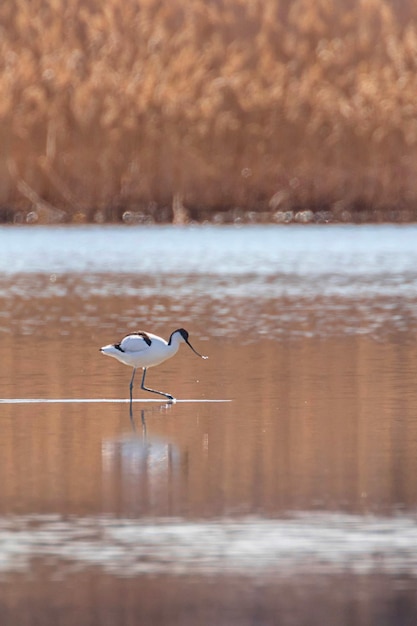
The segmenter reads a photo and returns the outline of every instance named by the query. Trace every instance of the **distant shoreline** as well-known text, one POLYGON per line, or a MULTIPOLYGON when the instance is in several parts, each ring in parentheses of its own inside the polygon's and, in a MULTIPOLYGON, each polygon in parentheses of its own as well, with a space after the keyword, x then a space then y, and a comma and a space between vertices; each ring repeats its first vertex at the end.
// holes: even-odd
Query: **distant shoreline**
POLYGON ((91 215, 59 211, 55 214, 52 207, 46 212, 41 209, 38 213, 36 206, 28 210, 16 209, 0 210, 0 225, 37 225, 124 224, 129 226, 150 225, 202 225, 206 224, 219 225, 248 225, 252 224, 275 225, 296 225, 315 224, 319 225, 334 224, 412 224, 417 222, 417 206, 415 211, 392 209, 383 210, 379 209, 371 210, 366 209, 353 211, 345 210, 341 213, 328 210, 292 210, 271 212, 261 211, 244 211, 240 209, 231 209, 206 211, 199 216, 194 215, 194 211, 184 212, 179 219, 165 209, 162 212, 164 219, 157 215, 147 213, 141 210, 121 210, 119 215, 107 221, 102 211, 97 211, 91 215))

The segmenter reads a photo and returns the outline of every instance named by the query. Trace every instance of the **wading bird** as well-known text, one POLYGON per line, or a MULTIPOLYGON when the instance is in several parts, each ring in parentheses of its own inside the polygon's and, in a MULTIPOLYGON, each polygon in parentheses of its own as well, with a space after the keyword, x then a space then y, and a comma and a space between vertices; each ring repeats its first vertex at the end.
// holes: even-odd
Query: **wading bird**
POLYGON ((198 356, 204 359, 209 358, 202 355, 195 350, 189 341, 189 334, 185 329, 181 328, 171 333, 168 343, 162 338, 153 334, 141 331, 128 334, 118 343, 104 346, 99 350, 104 354, 110 356, 127 365, 133 367, 133 372, 130 384, 130 410, 132 413, 132 402, 133 384, 136 371, 137 368, 143 368, 143 373, 141 387, 143 390, 161 395, 172 401, 176 400, 172 395, 164 392, 148 388, 144 385, 147 368, 156 366, 175 355, 178 350, 181 343, 186 343, 193 351, 198 356))

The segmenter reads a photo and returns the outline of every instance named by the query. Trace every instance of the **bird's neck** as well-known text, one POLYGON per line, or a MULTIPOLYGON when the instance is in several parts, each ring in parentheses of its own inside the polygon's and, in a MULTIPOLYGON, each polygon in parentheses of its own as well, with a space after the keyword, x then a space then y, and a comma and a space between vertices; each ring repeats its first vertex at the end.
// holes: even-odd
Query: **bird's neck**
POLYGON ((175 348, 175 351, 178 350, 181 340, 181 339, 178 333, 172 333, 168 341, 168 346, 171 348, 175 348))

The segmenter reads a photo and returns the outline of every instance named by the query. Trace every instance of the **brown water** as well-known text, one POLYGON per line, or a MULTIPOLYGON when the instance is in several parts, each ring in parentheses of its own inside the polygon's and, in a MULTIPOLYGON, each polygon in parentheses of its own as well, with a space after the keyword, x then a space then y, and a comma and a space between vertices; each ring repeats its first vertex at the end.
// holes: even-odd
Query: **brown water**
POLYGON ((164 295, 155 294, 149 277, 120 274, 55 273, 17 273, 1 278, 0 441, 0 625, 250 624, 319 625, 415 624, 417 617, 417 371, 416 325, 413 312, 414 290, 401 300, 396 290, 415 278, 409 274, 384 290, 363 271, 374 292, 360 289, 350 295, 333 293, 325 281, 319 295, 308 292, 293 293, 299 279, 286 280, 286 293, 271 292, 272 278, 259 286, 253 276, 158 276, 164 295), (185 325, 196 348, 209 356, 208 362, 199 359, 183 345, 176 357, 148 372, 147 384, 174 394, 180 400, 174 404, 140 401, 153 398, 136 388, 133 420, 129 418, 128 393, 130 369, 100 354, 98 348, 137 326, 167 337, 174 328, 185 325))

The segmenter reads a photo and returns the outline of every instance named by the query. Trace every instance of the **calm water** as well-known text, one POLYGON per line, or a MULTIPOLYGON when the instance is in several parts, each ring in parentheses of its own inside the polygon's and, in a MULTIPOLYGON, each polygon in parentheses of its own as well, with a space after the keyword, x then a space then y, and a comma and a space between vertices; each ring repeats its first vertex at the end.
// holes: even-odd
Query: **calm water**
POLYGON ((417 619, 417 415, 417 228, 387 226, 265 227, 173 227, 3 228, 0 232, 0 435, 0 624, 11 624, 217 624, 308 625, 414 624, 417 619), (148 373, 147 384, 174 394, 181 401, 167 406, 136 389, 133 421, 126 402, 131 370, 99 354, 98 347, 121 338, 126 331, 142 329, 166 336, 180 325, 186 327, 197 350, 209 355, 209 361, 198 360, 184 345, 176 357, 148 373))

